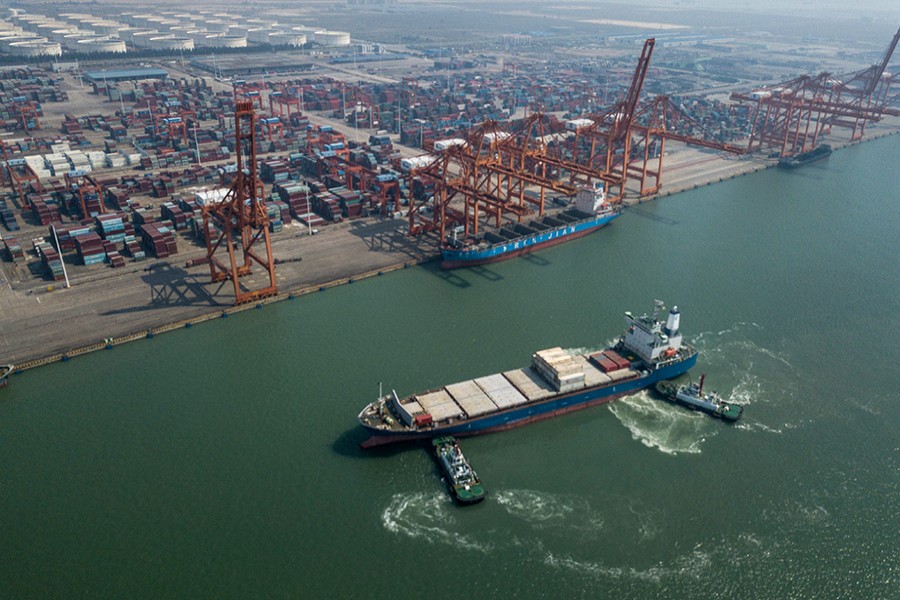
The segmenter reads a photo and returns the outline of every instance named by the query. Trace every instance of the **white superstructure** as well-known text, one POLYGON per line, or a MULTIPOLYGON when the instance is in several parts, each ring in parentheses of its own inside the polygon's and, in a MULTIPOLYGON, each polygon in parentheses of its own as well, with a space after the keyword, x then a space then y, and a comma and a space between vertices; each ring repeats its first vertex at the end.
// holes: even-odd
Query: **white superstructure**
POLYGON ((682 337, 678 330, 680 322, 680 314, 677 307, 672 307, 664 331, 663 323, 658 320, 659 312, 664 309, 663 303, 657 300, 653 316, 644 315, 636 318, 629 312, 624 313, 627 327, 623 340, 623 347, 632 352, 649 364, 664 360, 669 356, 675 355, 682 345, 682 337))

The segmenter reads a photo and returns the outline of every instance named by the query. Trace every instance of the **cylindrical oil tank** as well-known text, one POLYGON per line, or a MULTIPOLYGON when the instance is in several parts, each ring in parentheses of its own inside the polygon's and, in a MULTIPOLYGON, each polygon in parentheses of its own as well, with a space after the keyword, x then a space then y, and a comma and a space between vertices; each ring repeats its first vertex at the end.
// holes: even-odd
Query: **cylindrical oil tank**
POLYGON ((242 48, 247 47, 247 38, 243 36, 219 35, 206 37, 208 44, 213 47, 232 48, 242 48))
POLYGON ((246 35, 248 40, 255 43, 259 43, 263 44, 268 43, 270 34, 274 32, 270 29, 266 28, 253 28, 249 29, 246 35))
POLYGON ((194 29, 186 32, 186 35, 194 40, 196 46, 203 46, 206 38, 211 34, 204 29, 194 29))
POLYGON ((106 36, 111 36, 118 35, 118 31, 122 28, 121 24, 114 21, 101 21, 90 24, 90 27, 99 34, 106 36))
POLYGON ((62 43, 66 48, 74 50, 79 49, 79 42, 83 40, 92 39, 96 38, 97 36, 91 32, 80 31, 65 36, 62 43))
POLYGON ((37 32, 42 35, 49 36, 52 31, 62 28, 72 28, 65 23, 57 21, 46 22, 37 24, 30 29, 37 32))
POLYGON ((334 47, 349 46, 351 41, 349 32, 319 30, 314 33, 313 41, 320 46, 334 47))
POLYGON ((60 43, 64 41, 66 36, 72 34, 77 33, 77 30, 72 28, 66 28, 64 29, 58 29, 50 32, 49 39, 60 43))
POLYGON ((273 45, 287 45, 295 47, 299 47, 304 45, 307 39, 305 35, 292 32, 274 32, 269 37, 269 43, 273 45))
POLYGON ((260 27, 273 28, 278 26, 278 22, 270 19, 257 18, 247 19, 246 23, 252 27, 260 27))
POLYGON ((223 20, 217 20, 213 19, 205 22, 206 29, 213 33, 220 33, 224 34, 228 32, 230 25, 230 23, 223 20))
POLYGON ((78 51, 88 53, 126 53, 126 46, 124 41, 119 38, 106 38, 91 38, 80 40, 77 45, 78 51))
POLYGON ((32 34, 20 34, 8 36, 0 37, 0 47, 7 51, 8 51, 11 45, 15 43, 25 43, 30 42, 34 43, 41 42, 48 42, 45 37, 32 34))
POLYGON ((12 55, 28 57, 45 56, 60 56, 62 53, 61 45, 57 42, 17 42, 9 45, 9 50, 12 55))
POLYGON ((147 40, 165 35, 155 30, 144 30, 142 31, 136 31, 131 34, 132 44, 137 47, 147 47, 147 40))
POLYGON ((190 38, 166 36, 147 39, 148 48, 160 50, 169 50, 190 51, 194 49, 194 40, 190 38))
POLYGON ((150 14, 138 14, 130 16, 130 20, 136 27, 143 28, 148 28, 148 20, 154 18, 154 15, 150 14))
POLYGON ((170 31, 172 27, 177 27, 183 24, 181 21, 172 19, 166 19, 158 22, 158 27, 161 31, 165 30, 166 31, 170 31))

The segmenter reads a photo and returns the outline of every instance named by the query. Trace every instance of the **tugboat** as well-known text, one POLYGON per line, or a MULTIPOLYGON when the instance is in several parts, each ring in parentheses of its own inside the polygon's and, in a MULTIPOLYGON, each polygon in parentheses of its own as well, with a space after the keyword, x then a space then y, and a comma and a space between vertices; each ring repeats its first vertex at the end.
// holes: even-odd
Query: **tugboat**
POLYGON ((703 386, 706 374, 702 374, 699 384, 693 382, 679 387, 671 381, 659 381, 655 387, 658 392, 667 399, 691 409, 700 411, 715 417, 731 422, 736 421, 742 416, 743 406, 726 402, 714 391, 704 393, 703 386))
POLYGON ((15 368, 14 365, 9 364, 7 365, 0 365, 0 388, 7 387, 9 380, 9 376, 13 373, 15 368))
POLYGON ((451 436, 445 436, 434 439, 432 442, 437 460, 448 481, 448 486, 456 501, 461 504, 474 504, 484 499, 486 493, 477 475, 463 455, 456 439, 451 436))

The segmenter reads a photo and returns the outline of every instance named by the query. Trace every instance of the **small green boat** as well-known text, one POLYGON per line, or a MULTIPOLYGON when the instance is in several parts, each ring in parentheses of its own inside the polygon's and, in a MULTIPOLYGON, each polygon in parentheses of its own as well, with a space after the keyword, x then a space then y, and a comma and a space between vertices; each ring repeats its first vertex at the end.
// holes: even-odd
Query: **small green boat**
POLYGON ((676 403, 691 409, 701 411, 715 417, 728 421, 736 421, 743 415, 743 406, 724 401, 716 392, 704 392, 703 387, 706 374, 702 374, 699 384, 693 383, 686 385, 678 386, 670 381, 661 381, 656 384, 656 391, 666 398, 676 403))
POLYGON ((449 487, 456 501, 462 504, 471 504, 476 503, 484 499, 486 493, 477 475, 462 453, 457 441, 454 437, 450 436, 435 438, 432 442, 437 460, 448 482, 449 487))

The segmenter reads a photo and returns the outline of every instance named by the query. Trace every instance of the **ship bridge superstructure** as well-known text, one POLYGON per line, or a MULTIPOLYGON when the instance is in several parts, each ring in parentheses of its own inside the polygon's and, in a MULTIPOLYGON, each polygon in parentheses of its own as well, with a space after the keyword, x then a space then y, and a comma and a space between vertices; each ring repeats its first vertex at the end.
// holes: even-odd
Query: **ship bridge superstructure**
POLYGON ((652 365, 677 353, 682 344, 682 336, 679 332, 680 320, 680 314, 677 307, 673 307, 669 313, 665 325, 659 319, 659 313, 666 308, 660 301, 656 301, 655 309, 652 315, 633 316, 630 312, 625 312, 625 317, 627 328, 622 341, 623 347, 632 352, 647 363, 652 365))

